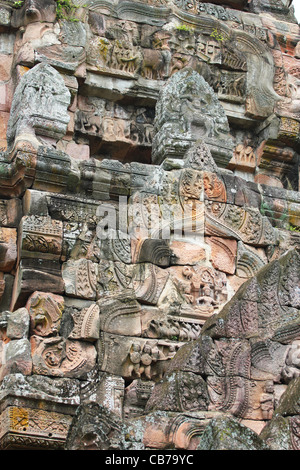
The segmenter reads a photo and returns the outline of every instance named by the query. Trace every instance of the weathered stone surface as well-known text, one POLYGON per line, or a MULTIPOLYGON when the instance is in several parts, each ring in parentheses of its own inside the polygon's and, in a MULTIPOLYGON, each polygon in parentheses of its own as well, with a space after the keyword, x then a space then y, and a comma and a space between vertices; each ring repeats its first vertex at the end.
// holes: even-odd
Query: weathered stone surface
MULTIPOLYGON (((141 417, 134 418, 126 421, 126 428, 127 432, 125 437, 127 448, 131 450, 169 450, 167 449, 182 450, 196 450, 200 442, 202 434, 208 424, 213 416, 211 412, 192 412, 178 413, 162 411, 157 411, 141 417)), ((216 413, 215 417, 225 418, 227 414, 221 413, 216 413)))
POLYGON ((22 212, 22 205, 19 199, 13 198, 15 199, 1 200, 0 203, 0 211, 1 227, 8 227, 17 228, 19 224, 21 218, 22 212))
POLYGON ((54 0, 47 1, 43 0, 25 0, 21 8, 13 11, 12 25, 15 27, 19 26, 33 22, 40 21, 44 22, 45 21, 49 22, 54 21, 56 16, 55 11, 55 4, 54 0))
POLYGON ((201 75, 191 69, 186 68, 184 71, 178 72, 170 79, 162 90, 156 107, 155 134, 153 144, 152 157, 153 163, 160 164, 164 159, 169 157, 182 158, 189 148, 199 139, 203 139, 211 149, 216 161, 226 166, 227 162, 222 162, 226 155, 230 154, 232 147, 227 119, 224 110, 221 106, 213 90, 201 75))
POLYGON ((212 419, 205 429, 201 437, 201 440, 197 450, 213 450, 217 451, 224 450, 240 450, 249 451, 253 450, 262 451, 269 450, 268 446, 259 438, 259 436, 248 428, 239 423, 237 419, 231 418, 212 419))
POLYGON ((58 140, 65 134, 67 125, 69 121, 69 116, 67 112, 67 108, 70 102, 70 94, 64 83, 63 79, 57 71, 49 65, 41 63, 37 65, 25 74, 22 78, 15 92, 7 131, 8 147, 12 147, 17 139, 30 140, 34 145, 38 145, 36 142, 36 136, 43 136, 58 140))
POLYGON ((207 240, 208 243, 211 247, 211 253, 212 265, 217 269, 226 273, 230 274, 234 274, 236 269, 237 244, 236 240, 230 240, 217 237, 208 237, 207 240))
POLYGON ((0 248, 1 252, 0 257, 0 270, 3 272, 10 272, 14 267, 16 262, 17 254, 17 236, 16 229, 3 227, 0 230, 0 248))
MULTIPOLYGON (((155 386, 147 405, 151 411, 166 399, 165 407, 170 406, 166 403, 176 403, 174 396, 178 396, 174 374, 194 373, 198 379, 205 378, 209 400, 208 409, 228 412, 237 417, 250 420, 268 420, 272 418, 276 401, 275 392, 278 388, 277 384, 286 384, 299 375, 298 358, 299 346, 297 341, 299 326, 299 308, 297 304, 299 285, 299 252, 292 250, 278 260, 270 263, 242 286, 234 297, 229 301, 218 315, 213 315, 205 322, 198 340, 181 348, 171 362, 162 381, 155 386), (293 270, 293 275, 286 274, 293 270), (172 376, 173 380, 168 379, 172 376)), ((186 387, 185 399, 193 399, 193 389, 186 387)))
POLYGON ((36 259, 25 259, 20 262, 15 276, 13 289, 11 297, 11 308, 18 308, 25 304, 29 296, 36 290, 38 284, 40 290, 46 292, 52 292, 56 294, 62 294, 64 291, 64 285, 61 274, 60 263, 57 261, 40 259, 37 265, 36 259))
POLYGON ((260 436, 269 446, 271 450, 299 450, 299 416, 300 412, 299 403, 299 386, 300 382, 298 377, 291 381, 286 390, 281 397, 281 398, 276 409, 276 413, 270 422, 269 421, 261 433, 260 436))
POLYGON ((64 300, 62 296, 41 292, 34 292, 29 298, 26 305, 30 316, 30 320, 31 334, 37 335, 42 337, 55 336, 59 333, 62 314, 64 307, 64 300))
POLYGON ((146 412, 160 410, 181 412, 198 411, 207 411, 209 400, 206 384, 202 377, 191 372, 187 372, 175 372, 165 375, 164 383, 158 384, 155 388, 146 406, 146 412), (187 390, 189 391, 187 395, 187 390))
POLYGON ((88 307, 84 308, 78 312, 75 308, 71 313, 73 322, 73 327, 71 332, 68 338, 72 339, 76 339, 88 341, 94 341, 99 339, 100 331, 100 311, 99 306, 93 303, 88 307))
POLYGON ((1 380, 7 375, 13 373, 20 373, 26 376, 32 374, 32 365, 31 350, 30 343, 26 337, 21 339, 14 339, 2 345, 2 357, 1 370, 0 374, 1 380))
POLYGON ((66 450, 104 450, 123 449, 122 443, 122 435, 125 431, 124 426, 118 416, 101 405, 95 403, 91 403, 80 406, 76 414, 76 418, 70 427, 66 442, 66 450))
POLYGON ((299 286, 300 210, 299 181, 300 123, 299 88, 300 29, 288 0, 229 0, 206 2, 173 0, 53 1, 0 2, 0 284, 0 448, 62 449, 77 407, 67 448, 148 450, 214 448, 299 448, 297 385, 299 377, 299 286))
POLYGON ((64 264, 62 274, 64 280, 65 286, 65 291, 67 295, 71 295, 75 297, 83 298, 92 300, 96 299, 96 287, 97 279, 98 265, 89 260, 82 259, 75 261, 71 260, 64 264))
POLYGON ((13 395, 19 397, 24 397, 33 399, 49 401, 55 403, 61 403, 69 405, 79 405, 80 401, 80 383, 77 379, 61 378, 53 378, 40 375, 30 375, 26 376, 21 373, 13 373, 5 376, 1 384, 0 391, 0 396, 2 401, 7 395, 13 395))
POLYGON ((6 333, 7 337, 13 340, 18 339, 27 338, 29 332, 30 318, 28 310, 25 308, 21 308, 9 314, 7 322, 7 331, 6 333))
POLYGON ((96 360, 96 350, 94 346, 83 342, 72 340, 66 340, 62 337, 46 338, 46 339, 36 336, 31 336, 32 361, 33 367, 33 373, 54 377, 82 378, 95 366, 96 360))
POLYGON ((62 247, 62 222, 53 220, 49 217, 33 216, 23 216, 19 227, 21 243, 20 249, 21 255, 23 259, 30 258, 38 258, 55 260, 60 258, 62 247))
POLYGON ((105 298, 102 297, 98 302, 100 310, 100 329, 105 332, 128 336, 141 336, 141 307, 135 298, 134 291, 125 291, 121 294, 116 296, 112 295, 105 298))
POLYGON ((98 362, 102 371, 118 375, 126 379, 130 380, 142 377, 145 380, 160 380, 163 376, 168 366, 170 361, 175 355, 177 350, 180 346, 180 343, 167 340, 158 340, 126 336, 120 340, 120 336, 106 333, 102 333, 97 345, 98 353, 98 362))
POLYGON ((71 415, 45 410, 41 410, 23 407, 13 406, 9 406, 3 412, 1 416, 1 427, 0 444, 2 450, 19 449, 24 448, 24 436, 27 444, 33 450, 49 449, 49 447, 53 450, 63 450, 67 434, 72 420, 71 415))
POLYGON ((97 365, 96 367, 87 374, 86 380, 81 382, 80 398, 82 403, 101 403, 106 408, 122 419, 123 417, 124 390, 125 386, 125 382, 122 377, 101 371, 97 365))

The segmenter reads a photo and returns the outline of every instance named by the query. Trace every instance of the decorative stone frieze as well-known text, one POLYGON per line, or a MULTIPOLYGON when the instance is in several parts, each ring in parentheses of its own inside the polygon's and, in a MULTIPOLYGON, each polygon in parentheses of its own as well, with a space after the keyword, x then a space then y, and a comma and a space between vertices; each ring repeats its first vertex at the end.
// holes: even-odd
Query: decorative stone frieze
POLYGON ((208 1, 184 0, 85 0, 63 1, 28 0, 0 2, 0 449, 136 450, 271 449, 299 449, 299 410, 297 406, 299 371, 299 286, 300 210, 299 181, 300 125, 299 88, 300 31, 289 0, 216 0, 208 1))

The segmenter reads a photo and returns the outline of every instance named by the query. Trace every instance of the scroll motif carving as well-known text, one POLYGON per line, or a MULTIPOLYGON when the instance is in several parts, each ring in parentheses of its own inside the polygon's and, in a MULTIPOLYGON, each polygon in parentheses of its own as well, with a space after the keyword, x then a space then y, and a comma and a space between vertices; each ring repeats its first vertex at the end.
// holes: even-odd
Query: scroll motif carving
POLYGON ((291 418, 291 435, 293 450, 299 450, 300 448, 300 421, 299 417, 295 416, 291 418))
POLYGON ((51 338, 42 340, 36 336, 32 336, 31 340, 33 352, 33 369, 36 374, 47 375, 57 377, 78 377, 83 375, 90 371, 95 366, 96 356, 96 351, 94 346, 83 342, 72 340, 66 340, 61 337, 51 338))
POLYGON ((21 247, 22 253, 24 257, 35 257, 38 255, 44 258, 58 259, 60 257, 62 249, 62 222, 54 220, 48 217, 36 216, 26 216, 22 218, 21 225, 22 244, 21 247))
POLYGON ((78 314, 74 312, 72 316, 74 322, 74 326, 68 338, 73 339, 93 341, 97 340, 99 338, 100 324, 99 307, 95 304, 90 305, 92 306, 82 309, 78 314))

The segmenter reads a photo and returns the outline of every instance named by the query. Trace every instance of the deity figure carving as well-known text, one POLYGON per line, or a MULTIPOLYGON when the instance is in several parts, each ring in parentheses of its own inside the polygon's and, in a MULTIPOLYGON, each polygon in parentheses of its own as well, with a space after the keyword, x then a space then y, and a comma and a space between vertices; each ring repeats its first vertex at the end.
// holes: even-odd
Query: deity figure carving
POLYGON ((59 377, 70 377, 68 378, 83 376, 88 372, 93 369, 96 363, 96 348, 91 344, 74 340, 67 340, 62 337, 56 337, 43 339, 33 335, 31 338, 32 349, 33 369, 37 374, 59 377))
POLYGON ((268 381, 270 382, 266 382, 265 389, 264 393, 261 395, 260 399, 260 403, 262 414, 263 419, 265 420, 269 420, 272 418, 274 410, 274 404, 275 406, 274 399, 274 386, 273 381, 268 381))

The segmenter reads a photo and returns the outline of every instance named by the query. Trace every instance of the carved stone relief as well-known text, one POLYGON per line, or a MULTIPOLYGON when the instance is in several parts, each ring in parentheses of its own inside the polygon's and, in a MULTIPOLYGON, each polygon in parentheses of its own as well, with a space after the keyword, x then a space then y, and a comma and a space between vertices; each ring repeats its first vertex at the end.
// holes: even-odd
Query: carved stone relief
POLYGON ((12 146, 16 138, 26 138, 27 134, 49 137, 57 141, 65 134, 70 117, 66 111, 70 103, 70 93, 59 73, 52 67, 43 63, 37 65, 23 76, 16 90, 13 101, 7 133, 8 147, 12 146))
POLYGON ((231 153, 231 140, 228 134, 229 129, 227 119, 225 113, 213 91, 206 81, 196 72, 189 68, 187 68, 182 71, 174 74, 162 90, 156 108, 156 119, 154 125, 155 135, 153 143, 152 159, 154 163, 161 163, 165 158, 169 157, 182 158, 183 154, 199 139, 204 140, 212 152, 215 159, 218 159, 214 154, 216 143, 218 142, 221 148, 227 149, 227 153, 231 153))
POLYGON ((205 426, 234 417, 239 420, 240 442, 243 424, 257 434, 265 427, 268 446, 299 449, 299 407, 296 401, 299 378, 299 235, 300 215, 299 182, 299 28, 286 0, 233 0, 213 3, 181 0, 148 0, 124 1, 80 0, 69 10, 66 2, 25 1, 0 4, 0 317, 0 448, 103 449, 202 449, 205 426), (276 425, 284 419, 285 436, 278 445, 276 425))

